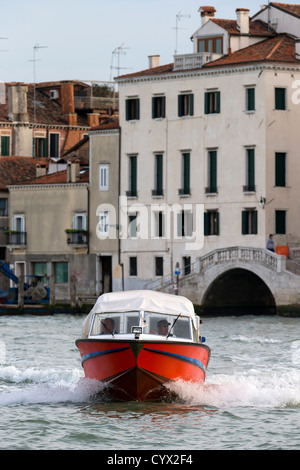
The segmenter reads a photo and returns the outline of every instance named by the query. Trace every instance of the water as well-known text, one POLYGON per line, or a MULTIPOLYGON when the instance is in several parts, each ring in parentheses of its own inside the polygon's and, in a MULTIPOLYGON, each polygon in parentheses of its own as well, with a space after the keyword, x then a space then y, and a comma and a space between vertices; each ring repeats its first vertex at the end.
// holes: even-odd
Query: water
POLYGON ((231 450, 298 449, 300 445, 299 427, 300 421, 300 319, 262 316, 256 316, 203 318, 203 332, 212 351, 205 386, 177 383, 170 386, 179 393, 181 399, 170 403, 118 403, 107 400, 99 383, 85 380, 80 361, 80 356, 74 342, 81 334, 82 316, 55 315, 46 317, 32 316, 0 316, 0 449, 15 450, 80 450, 153 450, 157 451, 200 450, 231 450), (101 392, 96 399, 95 392, 101 392))

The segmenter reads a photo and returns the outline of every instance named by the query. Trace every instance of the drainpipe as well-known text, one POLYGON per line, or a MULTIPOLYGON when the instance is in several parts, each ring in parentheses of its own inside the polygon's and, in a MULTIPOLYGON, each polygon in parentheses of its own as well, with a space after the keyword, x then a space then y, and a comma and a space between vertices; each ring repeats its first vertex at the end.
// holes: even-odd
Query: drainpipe
POLYGON ((119 125, 119 160, 118 165, 119 163, 118 174, 118 225, 118 231, 117 229, 118 235, 118 262, 121 267, 122 273, 122 289, 124 292, 124 265, 121 261, 121 249, 120 228, 120 201, 121 181, 121 128, 119 125))

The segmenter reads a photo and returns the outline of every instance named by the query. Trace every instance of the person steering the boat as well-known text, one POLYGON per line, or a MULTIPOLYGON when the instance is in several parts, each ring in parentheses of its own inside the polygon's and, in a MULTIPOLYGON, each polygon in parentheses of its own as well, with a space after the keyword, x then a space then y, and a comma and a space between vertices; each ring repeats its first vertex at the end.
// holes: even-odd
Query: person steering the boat
MULTIPOLYGON (((157 322, 158 335, 160 335, 167 336, 169 331, 169 329, 170 323, 166 320, 164 319, 157 322)), ((171 335, 169 335, 169 336, 173 336, 171 335)))
POLYGON ((107 319, 101 320, 102 328, 101 334, 113 334, 117 333, 115 330, 115 323, 114 319, 110 318, 105 318, 107 319))

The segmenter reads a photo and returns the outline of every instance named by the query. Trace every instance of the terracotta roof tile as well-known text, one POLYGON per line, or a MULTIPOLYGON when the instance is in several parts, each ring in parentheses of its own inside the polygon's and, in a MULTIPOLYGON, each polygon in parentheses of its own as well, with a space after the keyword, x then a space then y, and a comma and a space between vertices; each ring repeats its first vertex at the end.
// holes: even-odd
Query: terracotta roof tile
POLYGON ((30 157, 24 157, 12 156, 10 157, 0 157, 0 189, 3 190, 7 189, 7 186, 11 184, 16 184, 22 182, 27 182, 35 178, 36 174, 36 165, 39 164, 42 166, 48 166, 50 160, 46 159, 34 159, 30 157))
POLYGON ((296 59, 295 50, 295 40, 286 34, 280 34, 275 37, 265 40, 245 48, 239 50, 231 54, 214 61, 207 63, 203 68, 209 68, 230 65, 239 65, 248 63, 267 62, 272 62, 289 63, 300 64, 300 61, 296 59))
MULTIPOLYGON (((251 21, 250 19, 249 24, 249 34, 252 36, 264 36, 268 37, 270 36, 274 36, 275 32, 272 28, 272 30, 269 29, 267 24, 261 20, 257 20, 251 21)), ((209 19, 219 26, 224 29, 231 35, 239 35, 240 31, 237 26, 237 21, 235 20, 220 19, 214 18, 209 19)))
POLYGON ((279 9, 283 10, 296 16, 300 17, 300 5, 298 4, 290 4, 274 2, 272 2, 269 4, 279 9))
POLYGON ((129 74, 123 75, 116 77, 116 81, 118 79, 134 77, 149 76, 158 75, 168 73, 173 71, 173 67, 174 65, 175 64, 171 63, 166 65, 155 67, 138 72, 129 74))
MULTIPOLYGON (((53 173, 52 173, 36 178, 33 177, 31 180, 27 181, 22 181, 18 183, 14 183, 12 184, 21 185, 43 185, 66 184, 67 182, 67 170, 63 170, 53 173)), ((80 173, 80 178, 78 182, 81 183, 85 182, 89 182, 89 171, 84 171, 86 172, 80 173)))

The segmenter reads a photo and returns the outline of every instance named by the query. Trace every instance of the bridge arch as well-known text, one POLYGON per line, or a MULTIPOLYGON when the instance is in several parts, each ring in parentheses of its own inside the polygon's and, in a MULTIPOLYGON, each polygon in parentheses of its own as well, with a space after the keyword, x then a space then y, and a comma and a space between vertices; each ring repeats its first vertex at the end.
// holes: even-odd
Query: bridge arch
POLYGON ((276 304, 274 296, 267 284, 262 278, 251 270, 239 267, 233 267, 218 275, 210 284, 204 293, 201 306, 202 314, 229 315, 256 314, 276 314, 276 304))

